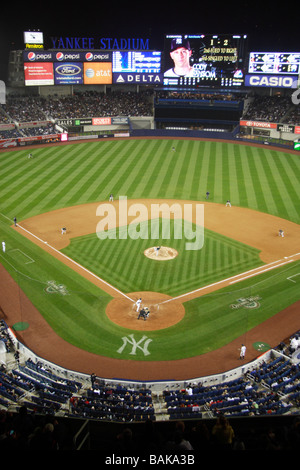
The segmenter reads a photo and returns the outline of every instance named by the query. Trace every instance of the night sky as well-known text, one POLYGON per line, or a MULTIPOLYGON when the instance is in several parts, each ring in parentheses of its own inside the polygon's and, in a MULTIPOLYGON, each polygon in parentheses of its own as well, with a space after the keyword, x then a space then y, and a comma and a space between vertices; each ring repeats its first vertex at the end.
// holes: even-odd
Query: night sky
POLYGON ((294 13, 290 7, 285 8, 270 1, 258 2, 243 0, 239 2, 228 2, 210 1, 203 4, 197 2, 196 6, 187 2, 183 4, 176 2, 163 6, 161 2, 148 2, 145 7, 145 2, 111 2, 104 6, 104 2, 95 7, 91 2, 87 2, 86 7, 82 5, 78 7, 73 3, 62 2, 45 4, 42 9, 37 3, 26 2, 20 7, 14 7, 3 6, 0 10, 0 79, 5 80, 9 51, 15 49, 23 49, 23 31, 40 29, 44 34, 45 46, 50 37, 87 37, 138 38, 149 39, 150 49, 163 50, 165 34, 183 33, 192 34, 222 34, 226 33, 237 34, 247 34, 248 38, 249 51, 284 51, 296 52, 300 51, 299 21, 296 6, 294 13))

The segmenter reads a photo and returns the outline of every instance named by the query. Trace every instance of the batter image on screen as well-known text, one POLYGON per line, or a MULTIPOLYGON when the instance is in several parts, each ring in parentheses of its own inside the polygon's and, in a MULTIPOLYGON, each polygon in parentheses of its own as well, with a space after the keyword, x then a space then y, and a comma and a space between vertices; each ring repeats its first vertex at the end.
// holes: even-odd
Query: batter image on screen
POLYGON ((164 73, 164 77, 175 77, 182 76, 191 77, 196 76, 193 68, 190 64, 190 59, 192 52, 189 41, 180 37, 172 39, 171 43, 170 56, 174 63, 174 67, 172 67, 164 73))
POLYGON ((169 86, 242 86, 244 75, 242 70, 245 52, 244 50, 246 37, 227 35, 171 35, 165 37, 164 55, 165 59, 163 77, 164 75, 164 85, 169 86))

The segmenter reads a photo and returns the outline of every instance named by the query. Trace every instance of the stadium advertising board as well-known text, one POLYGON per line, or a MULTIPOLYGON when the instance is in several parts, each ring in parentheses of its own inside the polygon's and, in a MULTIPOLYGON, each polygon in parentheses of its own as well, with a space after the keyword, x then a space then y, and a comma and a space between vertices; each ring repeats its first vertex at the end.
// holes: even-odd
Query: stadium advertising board
POLYGON ((54 62, 112 62, 112 55, 110 51, 71 51, 73 50, 65 51, 28 51, 23 51, 23 56, 24 62, 47 62, 45 61, 54 62))
POLYGON ((84 84, 112 84, 112 66, 111 62, 95 62, 89 63, 85 62, 83 65, 84 71, 84 84))
POLYGON ((133 83, 158 84, 162 83, 161 68, 161 51, 113 51, 112 60, 113 82, 116 83, 133 83))
POLYGON ((293 88, 297 88, 297 81, 300 71, 300 53, 284 52, 249 52, 248 74, 246 75, 245 82, 246 86, 259 87, 293 88))
POLYGON ((97 84, 128 83, 151 84, 158 84, 162 83, 161 67, 161 51, 155 51, 60 51, 23 51, 24 60, 25 80, 25 85, 48 85, 97 84), (42 70, 42 65, 48 63, 46 67, 51 75, 51 79, 43 80, 43 72, 41 71, 40 76, 36 75, 35 79, 28 79, 28 70, 42 70))
POLYGON ((54 68, 54 77, 55 85, 62 85, 66 84, 70 85, 79 84, 83 84, 84 77, 83 74, 83 64, 79 62, 66 62, 61 63, 56 61, 53 66, 54 68))
POLYGON ((243 65, 247 36, 233 35, 186 35, 169 35, 165 36, 164 53, 163 80, 164 86, 171 87, 241 87, 244 83, 244 76, 243 65))
POLYGON ((54 81, 53 64, 49 62, 39 62, 37 63, 24 63, 24 71, 25 85, 28 86, 54 85, 54 81))

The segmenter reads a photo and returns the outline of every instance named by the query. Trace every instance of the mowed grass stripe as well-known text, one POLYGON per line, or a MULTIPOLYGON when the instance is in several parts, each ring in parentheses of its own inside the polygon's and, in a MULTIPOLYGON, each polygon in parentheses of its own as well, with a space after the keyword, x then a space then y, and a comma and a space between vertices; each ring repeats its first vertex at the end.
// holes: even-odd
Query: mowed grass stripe
POLYGON ((115 142, 111 141, 112 142, 105 142, 98 148, 96 156, 97 160, 97 165, 95 169, 95 174, 97 177, 92 180, 91 188, 86 193, 89 202, 100 200, 107 200, 110 194, 114 193, 115 187, 114 173, 120 164, 120 161, 126 160, 127 154, 131 149, 127 147, 135 148, 132 141, 123 143, 122 141, 115 142))
MULTIPOLYGON (((223 191, 221 200, 217 201, 224 204, 227 200, 231 200, 233 204, 234 202, 232 196, 232 191, 229 185, 230 172, 228 150, 229 152, 228 146, 229 145, 225 144, 220 151, 220 153, 222 156, 222 187, 223 191)), ((215 186, 217 187, 219 183, 218 180, 215 180, 215 186)))
POLYGON ((80 157, 77 153, 76 158, 77 168, 73 175, 73 178, 68 179, 67 186, 68 191, 64 193, 63 186, 61 188, 60 198, 61 196, 65 205, 73 205, 75 200, 77 204, 88 202, 90 193, 97 187, 99 193, 99 186, 98 175, 100 176, 109 157, 105 152, 103 147, 100 147, 96 144, 92 144, 85 148, 83 153, 80 157), (81 159, 82 164, 79 163, 81 159))
POLYGON ((202 200, 207 191, 213 192, 210 187, 210 181, 208 180, 209 172, 209 162, 212 157, 213 159, 213 153, 211 149, 213 142, 204 142, 200 147, 200 157, 198 160, 197 171, 194 176, 193 185, 195 193, 195 200, 202 200))
POLYGON ((157 151, 157 156, 154 161, 153 166, 153 174, 151 179, 145 187, 145 192, 144 197, 154 198, 162 198, 166 197, 167 188, 170 180, 170 176, 172 172, 174 153, 172 150, 171 142, 162 140, 160 140, 160 145, 157 151))
POLYGON ((268 212, 269 207, 267 197, 268 199, 268 193, 265 189, 265 184, 261 177, 260 171, 260 167, 259 162, 257 165, 257 159, 261 158, 256 154, 259 149, 255 149, 253 153, 251 147, 247 147, 248 162, 250 170, 250 174, 252 178, 254 187, 255 187, 257 201, 258 205, 257 210, 264 212, 268 212))
POLYGON ((239 150, 239 146, 233 145, 230 150, 231 150, 231 156, 229 168, 229 182, 230 188, 235 205, 240 205, 240 199, 243 194, 243 185, 240 184, 240 180, 238 178, 238 168, 240 168, 240 164, 241 156, 239 150))
POLYGON ((299 221, 300 209, 300 183, 299 172, 297 176, 290 171, 289 161, 283 162, 280 154, 273 153, 267 153, 266 156, 272 174, 274 191, 278 198, 279 213, 286 212, 286 218, 295 221, 299 221))
POLYGON ((274 198, 276 202, 277 208, 277 213, 286 213, 288 218, 292 219, 296 216, 296 212, 293 209, 294 207, 289 195, 286 185, 282 178, 283 174, 279 171, 277 159, 274 153, 265 152, 266 161, 266 165, 268 165, 268 174, 271 188, 273 192, 276 196, 274 198))
POLYGON ((257 156, 255 159, 255 163, 257 168, 257 172, 259 176, 263 190, 266 195, 265 199, 267 207, 267 213, 277 214, 278 212, 277 205, 275 199, 275 195, 272 190, 272 176, 270 173, 268 165, 266 159, 264 149, 257 149, 257 156))
MULTIPOLYGON (((64 202, 62 200, 63 195, 67 194, 72 187, 76 173, 78 172, 78 161, 75 157, 82 154, 79 147, 74 146, 74 151, 69 153, 63 153, 60 164, 53 167, 50 172, 45 174, 43 184, 37 188, 28 201, 27 206, 24 206, 24 211, 29 210, 30 205, 31 205, 37 208, 44 208, 44 212, 51 209, 56 209, 64 206, 64 202)), ((84 160, 82 159, 79 165, 84 166, 84 160)))
POLYGON ((188 142, 189 145, 187 149, 186 155, 187 161, 187 170, 185 175, 185 179, 183 183, 181 198, 184 199, 188 199, 188 200, 192 199, 193 190, 191 182, 193 175, 195 175, 197 170, 197 164, 199 156, 199 146, 193 140, 188 142))
POLYGON ((156 181, 157 172, 160 165, 162 156, 161 149, 162 145, 160 141, 146 141, 142 143, 144 144, 137 156, 134 168, 128 178, 124 183, 120 190, 123 195, 127 195, 137 199, 145 197, 145 193, 150 194, 154 181, 156 181))
MULTIPOLYGON (((23 173, 13 184, 9 185, 9 193, 5 199, 5 206, 7 211, 21 217, 26 214, 27 217, 46 210, 44 203, 44 197, 55 188, 55 183, 58 171, 66 164, 68 168, 68 162, 63 164, 62 160, 59 160, 60 163, 56 165, 52 163, 51 159, 45 159, 41 157, 39 161, 37 156, 36 159, 30 159, 25 162, 23 168, 23 173), (53 183, 51 183, 51 178, 53 179, 53 183), (34 171, 31 171, 33 167, 34 171)), ((63 146, 60 150, 63 155, 63 146)))
POLYGON ((23 213, 28 216, 65 206, 93 201, 107 199, 113 185, 117 192, 119 188, 130 197, 134 194, 138 197, 179 197, 203 200, 206 190, 211 191, 211 200, 223 203, 227 198, 238 199, 240 205, 299 221, 299 160, 294 155, 252 147, 216 142, 145 140, 137 141, 99 142, 51 147, 34 151, 34 159, 27 160, 28 151, 8 152, 1 157, 1 168, 5 173, 5 183, 2 189, 2 206, 5 213, 23 218, 23 213), (152 174, 146 171, 148 159, 152 174), (10 172, 6 167, 6 162, 10 163, 10 172), (175 152, 171 151, 174 144, 175 152))
POLYGON ((77 151, 71 151, 63 157, 70 159, 71 170, 67 172, 64 167, 57 175, 56 186, 56 190, 48 194, 47 202, 50 206, 57 207, 63 207, 74 204, 74 202, 79 203, 79 198, 78 185, 80 188, 80 194, 84 195, 83 187, 88 171, 88 162, 93 153, 93 145, 77 151))
POLYGON ((128 196, 128 188, 132 185, 131 174, 133 171, 144 146, 146 145, 144 141, 138 141, 136 146, 129 142, 126 143, 125 148, 120 147, 117 152, 111 158, 111 163, 107 168, 102 178, 100 178, 99 183, 103 189, 102 190, 103 199, 106 199, 112 192, 116 198, 118 196, 128 196), (132 148, 128 148, 128 144, 132 145, 132 148))
POLYGON ((143 169, 144 173, 140 175, 140 179, 136 183, 133 193, 136 198, 153 198, 158 197, 158 194, 161 194, 161 177, 163 172, 162 168, 164 167, 165 161, 168 151, 168 141, 160 140, 155 143, 151 142, 151 148, 149 145, 149 153, 147 153, 147 158, 145 159, 143 169))
POLYGON ((214 186, 212 195, 210 195, 209 199, 211 199, 215 202, 224 202, 226 196, 223 193, 223 150, 224 146, 220 146, 220 147, 216 153, 215 158, 214 179, 214 186))
POLYGON ((240 190, 243 195, 240 198, 240 202, 243 207, 249 207, 254 209, 258 209, 258 204, 256 194, 256 181, 253 179, 249 163, 249 156, 251 152, 251 148, 244 146, 240 146, 239 150, 241 159, 240 171, 239 171, 237 176, 239 179, 241 189, 240 190))

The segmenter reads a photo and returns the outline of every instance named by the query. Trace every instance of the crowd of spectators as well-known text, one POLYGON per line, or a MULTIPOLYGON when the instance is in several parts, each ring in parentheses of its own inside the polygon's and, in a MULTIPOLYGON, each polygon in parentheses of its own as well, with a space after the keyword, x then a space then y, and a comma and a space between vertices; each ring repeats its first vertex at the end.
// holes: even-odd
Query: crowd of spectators
MULTIPOLYGON (((165 435, 159 442, 163 450, 198 450, 200 436, 206 439, 206 444, 215 449, 225 445, 219 434, 224 426, 231 436, 226 445, 232 449, 241 445, 235 433, 227 429, 230 419, 239 417, 297 415, 300 407, 300 362, 291 360, 298 357, 300 351, 299 332, 292 336, 289 342, 278 345, 277 350, 280 355, 271 355, 268 360, 261 359, 258 366, 248 367, 246 372, 240 377, 213 385, 202 384, 203 381, 187 383, 184 388, 176 389, 176 384, 172 384, 159 393, 151 391, 151 387, 108 383, 92 374, 86 381, 75 374, 69 378, 62 372, 53 371, 50 366, 38 360, 20 358, 8 334, 5 322, 1 321, 0 337, 6 349, 15 359, 8 365, 2 363, 0 374, 0 445, 33 448, 37 445, 59 449, 60 432, 59 418, 78 418, 107 423, 122 423, 129 434, 126 438, 133 438, 128 426, 134 423, 143 423, 153 430, 154 422, 162 420, 174 425, 172 435, 165 435), (30 424, 25 437, 18 427, 23 420, 30 424), (160 402, 159 412, 154 407, 159 395, 160 402), (190 434, 186 436, 184 429, 189 426, 190 434), (210 431, 205 429, 206 422, 210 422, 210 431), (163 419, 160 413, 165 413, 163 419)), ((124 434, 116 436, 115 446, 124 445, 124 434)), ((268 436, 264 435, 264 445, 270 445, 268 436)), ((298 422, 297 433, 300 431, 298 422)))
POLYGON ((281 123, 285 122, 285 118, 292 106, 292 102, 290 97, 284 97, 275 95, 277 96, 255 96, 250 105, 244 114, 242 119, 249 120, 261 121, 266 122, 281 123))
MULTIPOLYGON (((212 103, 216 101, 228 102, 246 100, 248 95, 229 93, 180 92, 172 91, 154 91, 150 89, 137 92, 116 91, 107 93, 92 91, 86 91, 66 96, 50 96, 46 97, 36 96, 25 96, 9 95, 5 104, 0 105, 0 124, 13 124, 13 128, 0 131, 1 139, 53 134, 55 132, 55 120, 80 118, 125 116, 127 117, 154 116, 155 104, 162 100, 173 100, 208 101, 212 103), (44 121, 43 126, 33 127, 17 126, 21 123, 40 122, 44 121)), ((254 96, 242 117, 247 120, 264 121, 300 125, 300 115, 299 106, 293 105, 291 98, 287 96, 277 95, 273 96, 254 96)))
POLYGON ((130 92, 99 93, 94 91, 88 91, 80 93, 74 93, 74 95, 41 97, 39 96, 7 96, 6 104, 2 104, 2 112, 0 115, 0 123, 17 122, 27 122, 48 120, 93 117, 118 116, 147 116, 153 114, 153 107, 152 92, 148 91, 142 91, 138 93, 130 92))

